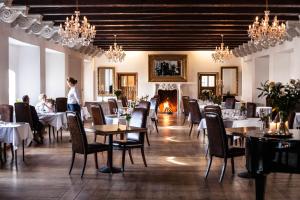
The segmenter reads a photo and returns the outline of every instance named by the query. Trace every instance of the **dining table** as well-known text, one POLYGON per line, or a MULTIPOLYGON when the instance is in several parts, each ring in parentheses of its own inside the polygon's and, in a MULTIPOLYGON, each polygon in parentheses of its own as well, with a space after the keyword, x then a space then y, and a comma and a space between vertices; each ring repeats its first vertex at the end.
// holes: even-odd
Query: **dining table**
POLYGON ((22 145, 23 153, 23 162, 25 158, 24 159, 25 154, 24 149, 25 145, 29 145, 33 139, 33 135, 29 124, 28 123, 20 122, 17 123, 13 122, 0 122, 0 142, 2 142, 8 144, 12 144, 14 155, 15 162, 17 165, 17 152, 18 148, 22 145))
POLYGON ((300 174, 300 129, 290 129, 289 134, 281 135, 274 133, 267 129, 263 129, 255 127, 242 127, 238 128, 227 128, 226 130, 227 134, 231 135, 240 136, 246 138, 246 164, 247 172, 241 173, 240 177, 244 178, 245 174, 249 174, 246 178, 255 178, 255 190, 256 200, 264 200, 265 196, 266 180, 267 175, 272 172, 287 173, 293 173, 300 174), (284 151, 285 161, 282 161, 282 153, 284 151))
POLYGON ((108 142, 109 147, 107 159, 107 166, 100 168, 99 171, 103 173, 119 173, 122 171, 121 168, 114 167, 113 162, 113 136, 116 135, 121 135, 121 140, 124 136, 124 134, 132 132, 138 133, 139 132, 147 132, 147 128, 142 128, 130 126, 128 126, 120 124, 108 124, 104 125, 98 125, 92 126, 92 128, 85 129, 88 131, 92 131, 96 133, 97 135, 108 136, 109 139, 108 142))

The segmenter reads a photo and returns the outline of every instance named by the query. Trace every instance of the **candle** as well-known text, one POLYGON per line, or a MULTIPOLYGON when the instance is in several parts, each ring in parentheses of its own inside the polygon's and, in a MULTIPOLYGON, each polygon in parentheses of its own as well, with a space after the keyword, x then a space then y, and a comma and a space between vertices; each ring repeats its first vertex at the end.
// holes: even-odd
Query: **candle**
POLYGON ((275 132, 277 129, 277 123, 273 122, 270 122, 270 128, 269 128, 271 132, 275 132))

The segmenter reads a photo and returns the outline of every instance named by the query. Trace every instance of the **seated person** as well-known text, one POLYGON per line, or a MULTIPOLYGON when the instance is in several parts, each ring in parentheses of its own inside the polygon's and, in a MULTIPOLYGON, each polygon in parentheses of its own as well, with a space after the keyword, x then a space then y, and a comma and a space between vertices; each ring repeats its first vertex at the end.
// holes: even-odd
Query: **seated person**
POLYGON ((43 143, 43 136, 44 130, 44 126, 39 120, 38 114, 37 113, 35 107, 30 105, 29 102, 29 97, 30 96, 26 95, 22 97, 23 102, 29 104, 30 106, 31 115, 33 124, 33 128, 37 133, 38 134, 34 135, 34 140, 38 143, 43 143))
POLYGON ((39 101, 35 107, 36 111, 39 113, 49 112, 53 112, 54 111, 52 107, 52 104, 51 106, 49 101, 47 101, 47 96, 44 94, 40 94, 39 97, 39 101))

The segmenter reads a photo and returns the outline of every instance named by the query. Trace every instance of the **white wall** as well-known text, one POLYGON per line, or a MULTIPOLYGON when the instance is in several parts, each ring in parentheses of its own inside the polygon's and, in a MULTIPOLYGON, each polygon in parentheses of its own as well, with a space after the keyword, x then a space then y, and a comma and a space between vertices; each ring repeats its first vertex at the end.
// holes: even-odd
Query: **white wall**
POLYGON ((254 76, 255 74, 254 81, 254 87, 252 88, 253 100, 255 102, 261 104, 265 104, 265 98, 258 98, 258 96, 260 93, 260 91, 256 88, 260 86, 261 82, 262 83, 269 79, 269 56, 265 56, 263 57, 259 57, 255 59, 255 63, 254 76))
POLYGON ((66 92, 65 88, 64 86, 66 81, 65 76, 65 54, 60 52, 48 49, 46 49, 45 56, 46 68, 45 73, 46 81, 45 86, 46 90, 46 95, 49 97, 53 98, 60 97, 64 97, 66 92))
MULTIPOLYGON (((38 60, 38 69, 25 71, 27 72, 24 73, 31 72, 29 77, 31 81, 35 83, 34 90, 39 87, 39 93, 46 93, 46 56, 45 49, 47 48, 55 50, 61 52, 65 54, 65 68, 64 81, 69 75, 69 71, 72 71, 72 67, 69 62, 69 57, 76 58, 81 61, 86 58, 81 54, 70 49, 64 47, 59 44, 56 44, 52 41, 48 41, 42 38, 36 36, 32 34, 27 34, 24 30, 13 28, 8 24, 0 22, 0 104, 5 104, 9 103, 9 50, 10 52, 9 43, 9 39, 10 37, 28 44, 34 45, 39 47, 39 59, 36 59, 30 54, 27 54, 27 62, 34 62, 34 63, 38 60)), ((66 87, 65 81, 61 87, 66 87)), ((68 91, 65 89, 64 97, 68 91)), ((25 90, 19 92, 25 93, 25 90)), ((21 55, 25 56, 26 52, 21 55)), ((25 66, 23 70, 26 70, 25 66)), ((17 60, 14 61, 17 62, 17 60)))
POLYGON ((83 76, 84 74, 83 81, 83 97, 84 101, 93 101, 95 97, 94 96, 94 75, 93 60, 84 60, 83 71, 83 76))
MULTIPOLYGON (((300 79, 300 38, 296 37, 291 41, 287 41, 280 45, 277 45, 245 57, 242 60, 242 72, 243 78, 242 99, 246 101, 257 101, 256 92, 254 92, 258 86, 258 81, 260 78, 262 82, 268 80, 284 82, 288 82, 290 78, 296 79, 300 79), (259 73, 255 73, 255 69, 260 68, 257 66, 261 66, 268 65, 268 71, 267 73, 266 68, 259 73), (268 58, 268 63, 266 60, 261 62, 257 62, 257 60, 263 57, 268 58), (256 79, 255 76, 260 76, 256 79)), ((257 100, 260 101, 264 103, 262 100, 257 100)))
MULTIPOLYGON (((234 58, 223 64, 214 63, 211 57, 211 51, 173 51, 169 52, 157 51, 127 51, 125 60, 121 63, 111 63, 106 59, 105 55, 95 58, 95 64, 94 75, 97 67, 105 67, 109 66, 115 67, 116 72, 138 72, 138 96, 143 96, 148 95, 152 96, 155 92, 155 83, 151 82, 148 82, 148 54, 186 54, 188 59, 187 66, 187 75, 188 81, 183 87, 183 95, 188 95, 196 99, 198 90, 197 86, 198 72, 220 72, 220 66, 236 66, 241 67, 240 58, 234 58)), ((241 91, 241 68, 239 71, 239 94, 241 91)), ((95 95, 97 87, 96 86, 94 91, 95 95)))

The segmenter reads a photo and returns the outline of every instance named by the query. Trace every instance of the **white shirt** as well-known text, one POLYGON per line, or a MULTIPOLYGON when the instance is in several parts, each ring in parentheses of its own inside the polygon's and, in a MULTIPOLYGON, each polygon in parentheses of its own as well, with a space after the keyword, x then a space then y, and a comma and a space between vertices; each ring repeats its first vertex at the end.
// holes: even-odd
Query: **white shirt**
POLYGON ((67 99, 67 103, 70 104, 80 104, 80 98, 78 90, 76 87, 71 87, 68 94, 67 99))
POLYGON ((35 108, 38 113, 51 112, 53 111, 50 109, 49 108, 44 102, 39 102, 35 107, 35 108))

